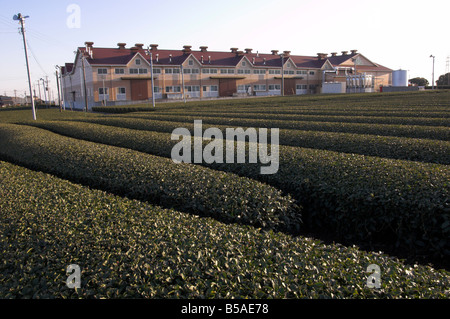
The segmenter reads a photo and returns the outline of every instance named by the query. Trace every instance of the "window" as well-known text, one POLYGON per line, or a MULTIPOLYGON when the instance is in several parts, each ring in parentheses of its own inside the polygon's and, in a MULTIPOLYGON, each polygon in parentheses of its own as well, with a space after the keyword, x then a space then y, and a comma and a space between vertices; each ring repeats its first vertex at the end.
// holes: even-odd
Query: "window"
POLYGON ((154 68, 153 71, 154 74, 161 74, 161 71, 163 71, 159 68, 154 68))
POLYGON ((189 60, 188 65, 189 63, 189 67, 190 66, 194 65, 194 61, 193 60, 189 60))
POLYGON ((177 93, 181 92, 181 86, 166 86, 166 93, 177 93))
POLYGON ((202 69, 202 73, 207 74, 216 74, 218 73, 218 69, 209 69, 205 68, 207 69, 202 69))
POLYGON ((136 59, 135 62, 136 65, 141 65, 141 60, 140 59, 136 59))
POLYGON ((254 85, 254 91, 265 91, 266 89, 266 85, 254 85))
POLYGON ((126 88, 122 87, 119 87, 118 90, 118 94, 124 95, 125 93, 126 95, 126 88))
POLYGON ((305 75, 308 73, 304 70, 300 70, 295 72, 297 73, 295 74, 301 75, 305 75))
POLYGON ((192 74, 199 74, 199 69, 192 69, 192 74))
POLYGON ((251 70, 248 70, 238 69, 238 74, 250 74, 251 72, 251 70))
POLYGON ((139 73, 139 69, 135 68, 130 68, 129 71, 130 74, 138 74, 139 73))
POLYGON ((168 68, 170 69, 165 69, 165 74, 172 74, 172 72, 173 74, 172 69, 168 68))
POLYGON ((98 74, 107 74, 107 69, 105 68, 99 68, 98 70, 98 74))
POLYGON ((139 69, 139 74, 147 74, 148 72, 148 70, 146 69, 139 69))
POLYGON ((191 74, 192 73, 191 69, 183 69, 183 73, 186 74, 191 74))
POLYGON ((263 75, 265 74, 265 70, 263 69, 257 69, 253 70, 254 75, 255 74, 259 74, 263 75))
POLYGON ((307 89, 307 85, 298 84, 297 86, 296 84, 296 89, 299 90, 306 90, 307 89))
POLYGON ((246 66, 246 62, 244 60, 242 63, 243 68, 244 67, 246 66))
POLYGON ((188 92, 198 92, 200 91, 200 87, 198 86, 185 86, 185 91, 188 92))
POLYGON ((277 84, 273 84, 275 85, 269 85, 269 90, 281 90, 281 85, 277 84))
POLYGON ((294 75, 295 73, 295 71, 291 70, 284 70, 284 74, 287 75, 294 75))
POLYGON ((269 70, 269 74, 281 74, 281 70, 277 69, 273 70, 269 70))
POLYGON ((99 94, 101 95, 105 95, 103 94, 107 95, 108 93, 108 88, 102 88, 104 87, 100 88, 99 89, 99 94))
POLYGON ((210 90, 216 92, 218 91, 218 86, 214 85, 212 85, 210 90))
POLYGON ((116 68, 115 70, 115 74, 124 74, 125 72, 125 70, 120 68, 116 68))
POLYGON ((310 71, 309 73, 310 75, 314 75, 316 73, 314 71, 310 71))
POLYGON ((179 74, 180 73, 180 69, 178 68, 174 68, 173 70, 173 74, 179 74))

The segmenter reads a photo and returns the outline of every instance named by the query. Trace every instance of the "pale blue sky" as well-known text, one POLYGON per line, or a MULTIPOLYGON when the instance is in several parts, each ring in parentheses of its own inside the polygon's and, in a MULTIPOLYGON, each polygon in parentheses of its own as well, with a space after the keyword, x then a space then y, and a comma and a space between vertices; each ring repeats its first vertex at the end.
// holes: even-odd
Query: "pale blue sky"
POLYGON ((314 55, 319 52, 338 52, 356 49, 370 59, 390 68, 409 70, 409 77, 423 76, 431 82, 432 64, 431 54, 436 56, 435 79, 446 72, 446 59, 450 54, 450 44, 448 40, 450 9, 450 0, 382 0, 374 1, 364 0, 352 1, 314 0, 282 1, 266 0, 252 1, 238 0, 216 1, 193 0, 189 1, 169 0, 160 1, 122 0, 61 0, 0 0, 0 36, 2 40, 1 59, 0 94, 14 95, 14 89, 20 97, 28 88, 22 38, 18 32, 19 24, 11 18, 19 12, 30 17, 26 22, 29 49, 30 65, 33 83, 48 74, 51 86, 55 88, 55 65, 73 61, 73 52, 79 46, 83 46, 85 41, 94 41, 94 46, 115 47, 118 42, 125 42, 129 46, 139 43, 157 43, 161 49, 181 49, 183 45, 192 45, 194 49, 205 44, 211 50, 228 51, 230 47, 249 48, 266 54, 273 50, 289 50, 296 55, 314 55), (67 21, 71 13, 66 11, 70 4, 77 4, 81 10, 80 28, 68 28, 67 21))

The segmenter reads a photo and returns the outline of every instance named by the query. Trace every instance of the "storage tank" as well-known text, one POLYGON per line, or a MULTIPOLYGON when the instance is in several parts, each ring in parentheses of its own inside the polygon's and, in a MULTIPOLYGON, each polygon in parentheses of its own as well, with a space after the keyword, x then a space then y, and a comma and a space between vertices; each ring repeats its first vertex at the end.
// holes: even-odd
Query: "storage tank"
POLYGON ((392 86, 400 87, 404 87, 407 86, 407 71, 405 70, 397 70, 392 72, 392 86))

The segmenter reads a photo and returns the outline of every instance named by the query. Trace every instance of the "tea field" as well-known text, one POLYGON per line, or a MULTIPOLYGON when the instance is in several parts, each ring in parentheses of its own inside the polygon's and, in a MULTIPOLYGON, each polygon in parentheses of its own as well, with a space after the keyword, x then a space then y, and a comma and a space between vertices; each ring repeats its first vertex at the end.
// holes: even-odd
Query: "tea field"
MULTIPOLYGON (((0 298, 186 298, 315 299, 322 298, 351 299, 450 298, 450 90, 410 93, 329 95, 218 100, 182 103, 158 103, 156 108, 141 106, 95 108, 92 113, 54 109, 38 109, 36 121, 31 121, 31 109, 0 110, 0 298), (172 150, 179 141, 170 139, 175 128, 186 128, 193 136, 195 120, 202 120, 203 129, 214 129, 225 134, 228 128, 279 128, 279 167, 275 174, 260 174, 261 163, 174 163, 171 158, 172 150), (75 263, 81 267, 81 288, 73 289, 66 286, 66 267, 75 263), (380 288, 368 287, 368 266, 374 264, 380 267, 380 288)), ((246 142, 245 153, 249 158, 251 145, 246 142)), ((206 148, 211 141, 206 139, 201 142, 206 148)))

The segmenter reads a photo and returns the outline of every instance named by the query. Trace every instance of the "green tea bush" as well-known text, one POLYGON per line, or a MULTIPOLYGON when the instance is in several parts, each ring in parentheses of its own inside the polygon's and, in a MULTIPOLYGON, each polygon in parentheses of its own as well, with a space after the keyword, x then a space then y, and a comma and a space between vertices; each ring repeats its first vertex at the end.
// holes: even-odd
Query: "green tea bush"
POLYGON ((51 175, 0 162, 0 255, 0 298, 69 298, 73 299, 108 298, 248 298, 252 299, 285 298, 383 299, 428 298, 448 299, 450 291, 450 273, 426 266, 408 265, 400 260, 375 252, 365 252, 353 247, 346 247, 337 244, 327 245, 309 238, 298 237, 236 224, 225 224, 210 218, 198 218, 192 215, 153 206, 147 203, 120 197, 63 180, 51 175), (75 290, 66 287, 67 267, 72 263, 81 267, 81 288, 75 290), (376 263, 380 268, 381 289, 367 288, 367 266, 376 263))
MULTIPOLYGON (((333 132, 293 130, 281 129, 279 132, 279 143, 283 145, 330 150, 341 152, 398 159, 402 159, 435 163, 444 164, 450 164, 450 141, 375 135, 333 132)), ((190 130, 193 135, 194 123, 159 121, 153 121, 141 119, 122 118, 93 118, 84 120, 84 122, 140 130, 165 132, 170 133, 176 128, 180 127, 184 127, 190 130)), ((58 133, 65 133, 64 124, 60 123, 44 123, 40 122, 36 123, 28 122, 27 124, 48 128, 59 127, 58 133)), ((79 134, 83 126, 68 123, 67 134, 71 134, 69 130, 74 130, 79 134)), ((226 128, 231 126, 221 125, 203 124, 203 128, 216 127, 222 130, 224 136, 226 128)), ((113 131, 113 129, 104 127, 103 129, 113 131)), ((86 130, 93 126, 85 125, 86 130)), ((93 132, 94 136, 99 136, 99 133, 93 132)), ((89 134, 84 134, 84 136, 89 138, 89 134)))
POLYGON ((289 196, 283 196, 279 190, 251 179, 190 164, 175 164, 172 160, 127 149, 89 142, 61 136, 38 128, 5 124, 0 126, 0 156, 15 163, 50 173, 80 183, 132 198, 147 200, 153 203, 204 216, 212 216, 226 222, 240 222, 267 228, 288 230, 299 228, 301 217, 300 209, 289 196))
MULTIPOLYGON (((422 255, 439 259, 446 258, 450 255, 449 245, 450 223, 449 208, 450 166, 391 159, 296 147, 280 146, 279 171, 273 175, 264 176, 260 174, 258 164, 210 164, 211 168, 232 172, 270 184, 291 195, 302 203, 304 207, 303 220, 309 228, 325 230, 337 238, 393 245, 407 253, 416 256, 422 255)), ((125 147, 162 156, 170 157, 171 149, 176 142, 170 140, 170 134, 146 131, 141 131, 83 123, 53 122, 45 122, 37 125, 65 134, 102 143, 125 147)))

